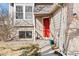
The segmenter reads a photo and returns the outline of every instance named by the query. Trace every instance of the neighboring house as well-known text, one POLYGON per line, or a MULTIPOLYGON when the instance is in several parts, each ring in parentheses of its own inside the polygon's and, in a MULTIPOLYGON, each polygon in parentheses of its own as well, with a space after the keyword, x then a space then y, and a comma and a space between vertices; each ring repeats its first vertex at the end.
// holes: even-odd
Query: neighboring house
POLYGON ((79 4, 77 3, 72 3, 74 4, 70 4, 69 9, 70 7, 70 12, 67 12, 71 14, 69 15, 71 18, 70 17, 67 23, 69 23, 68 26, 69 30, 68 28, 68 36, 66 42, 67 40, 66 44, 66 48, 67 46, 66 51, 67 55, 79 55, 79 43, 78 45, 79 39, 79 4))

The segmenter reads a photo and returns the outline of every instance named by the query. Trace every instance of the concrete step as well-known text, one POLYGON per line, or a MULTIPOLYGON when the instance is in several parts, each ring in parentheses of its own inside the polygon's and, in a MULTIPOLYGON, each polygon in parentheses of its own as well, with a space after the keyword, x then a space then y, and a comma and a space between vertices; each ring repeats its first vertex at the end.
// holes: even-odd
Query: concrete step
POLYGON ((41 49, 41 52, 48 51, 46 50, 51 50, 51 47, 49 45, 45 45, 47 46, 43 46, 41 49))
POLYGON ((52 48, 49 52, 44 54, 44 55, 53 53, 59 49, 52 50, 52 48))
POLYGON ((58 55, 51 52, 52 53, 48 53, 40 56, 58 56, 58 55))
POLYGON ((49 40, 38 40, 37 43, 39 44, 41 56, 58 56, 55 54, 54 53, 55 50, 52 50, 50 44, 49 40))
POLYGON ((49 44, 47 47, 46 45, 43 49, 42 47, 40 51, 41 53, 41 55, 49 54, 54 52, 51 48, 51 46, 49 44))
POLYGON ((54 51, 52 50, 50 50, 48 51, 40 53, 43 55, 54 54, 54 51))
POLYGON ((51 48, 50 48, 46 50, 41 52, 42 55, 48 55, 49 56, 50 55, 51 57, 51 53, 53 55, 57 55, 59 54, 54 54, 55 51, 59 51, 59 49, 52 50, 51 48))
POLYGON ((38 43, 40 48, 44 48, 45 46, 50 45, 49 40, 37 40, 37 44, 38 43))

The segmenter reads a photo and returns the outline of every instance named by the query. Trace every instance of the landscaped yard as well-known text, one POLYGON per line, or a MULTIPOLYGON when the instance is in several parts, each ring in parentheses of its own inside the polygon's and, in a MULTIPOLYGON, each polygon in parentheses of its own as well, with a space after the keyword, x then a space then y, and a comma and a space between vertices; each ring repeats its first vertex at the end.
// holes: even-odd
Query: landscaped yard
POLYGON ((10 44, 12 45, 8 44, 7 45, 4 41, 4 43, 0 43, 0 55, 3 56, 38 56, 40 54, 39 51, 39 45, 37 44, 27 44, 21 45, 17 44, 19 45, 13 44, 14 45, 10 44))

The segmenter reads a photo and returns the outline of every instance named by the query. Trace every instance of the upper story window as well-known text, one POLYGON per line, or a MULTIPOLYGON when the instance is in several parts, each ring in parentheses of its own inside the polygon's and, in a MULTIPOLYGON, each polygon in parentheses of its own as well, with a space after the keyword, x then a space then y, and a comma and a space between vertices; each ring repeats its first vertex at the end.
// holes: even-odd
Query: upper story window
POLYGON ((29 4, 30 5, 26 4, 16 4, 16 9, 15 7, 16 11, 16 19, 32 19, 33 17, 33 6, 29 4))
POLYGON ((16 6, 16 19, 23 19, 23 6, 16 6))
POLYGON ((32 6, 25 6, 25 19, 32 19, 32 6))

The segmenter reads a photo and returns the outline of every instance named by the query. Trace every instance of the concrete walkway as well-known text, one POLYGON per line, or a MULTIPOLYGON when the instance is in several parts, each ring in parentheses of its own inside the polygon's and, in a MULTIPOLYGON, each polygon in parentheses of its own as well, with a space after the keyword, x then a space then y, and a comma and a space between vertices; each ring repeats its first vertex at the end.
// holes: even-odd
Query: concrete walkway
POLYGON ((55 50, 52 50, 50 45, 49 40, 37 40, 37 44, 38 43, 40 48, 41 56, 57 56, 59 55, 55 54, 54 53, 55 50))

